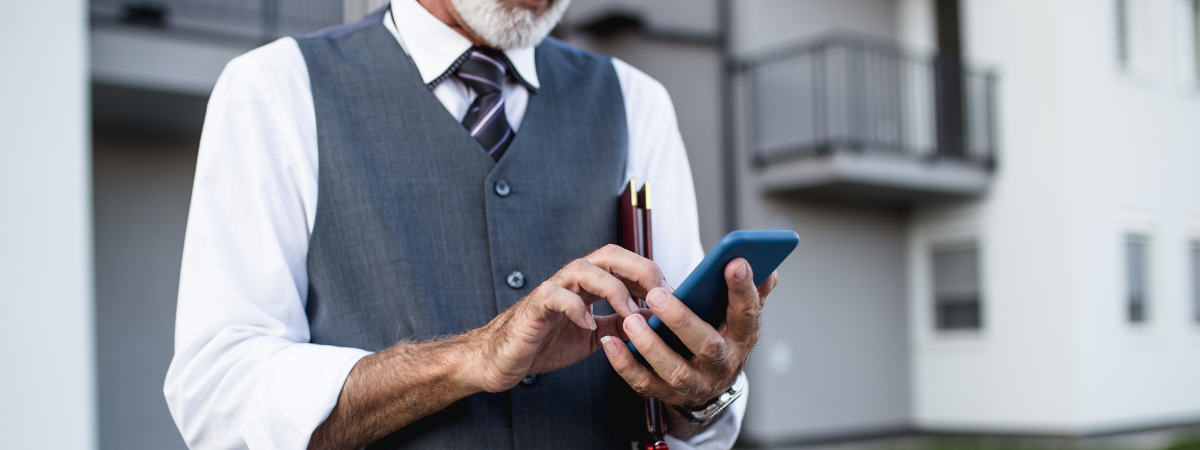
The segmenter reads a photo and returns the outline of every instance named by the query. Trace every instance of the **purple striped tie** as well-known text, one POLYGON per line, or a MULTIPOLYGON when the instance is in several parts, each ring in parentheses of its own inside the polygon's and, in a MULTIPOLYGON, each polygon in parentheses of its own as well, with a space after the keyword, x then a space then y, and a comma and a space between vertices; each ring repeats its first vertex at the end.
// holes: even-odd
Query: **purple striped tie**
POLYGON ((500 159, 515 136, 507 121, 501 87, 508 72, 508 60, 498 51, 480 47, 475 47, 468 51, 466 57, 456 71, 456 76, 477 95, 463 119, 462 124, 468 131, 483 147, 495 161, 500 159))

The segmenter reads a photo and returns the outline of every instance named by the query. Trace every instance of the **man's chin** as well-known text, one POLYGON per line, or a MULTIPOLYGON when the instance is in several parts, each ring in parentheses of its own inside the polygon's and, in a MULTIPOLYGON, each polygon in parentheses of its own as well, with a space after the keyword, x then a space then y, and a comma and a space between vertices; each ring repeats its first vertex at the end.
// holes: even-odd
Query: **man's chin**
POLYGON ((571 0, 452 0, 462 18, 475 34, 496 48, 507 50, 528 47, 541 41, 561 18, 571 0), (523 6, 532 5, 540 6, 542 10, 540 14, 523 6))

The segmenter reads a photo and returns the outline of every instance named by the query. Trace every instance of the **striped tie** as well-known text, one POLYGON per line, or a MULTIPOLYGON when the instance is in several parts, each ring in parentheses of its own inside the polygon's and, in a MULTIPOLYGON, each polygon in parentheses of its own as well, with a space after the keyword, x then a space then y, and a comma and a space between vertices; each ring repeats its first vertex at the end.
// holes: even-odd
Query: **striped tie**
POLYGON ((456 72, 458 78, 477 94, 461 122, 468 131, 483 147, 495 161, 500 159, 515 136, 507 121, 501 87, 508 71, 507 58, 495 50, 479 47, 475 47, 470 50, 456 72))

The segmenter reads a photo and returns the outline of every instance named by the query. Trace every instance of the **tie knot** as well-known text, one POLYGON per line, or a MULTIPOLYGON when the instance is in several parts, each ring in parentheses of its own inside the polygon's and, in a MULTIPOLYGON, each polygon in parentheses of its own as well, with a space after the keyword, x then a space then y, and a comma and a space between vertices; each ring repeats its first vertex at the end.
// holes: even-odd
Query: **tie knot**
POLYGON ((457 70, 456 75, 469 87, 481 95, 494 92, 499 92, 508 71, 507 59, 499 52, 488 48, 474 47, 466 52, 464 60, 457 70))

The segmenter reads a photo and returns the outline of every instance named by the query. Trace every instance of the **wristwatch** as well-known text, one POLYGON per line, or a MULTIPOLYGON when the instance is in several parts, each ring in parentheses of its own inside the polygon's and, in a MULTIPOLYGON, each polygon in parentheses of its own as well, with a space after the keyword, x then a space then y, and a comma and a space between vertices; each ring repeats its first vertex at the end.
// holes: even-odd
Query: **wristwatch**
POLYGON ((745 373, 739 375, 736 381, 730 389, 708 403, 700 409, 694 409, 681 405, 673 405, 673 408, 689 422, 703 426, 707 425, 720 416, 721 412, 736 400, 741 397, 745 389, 745 373))

